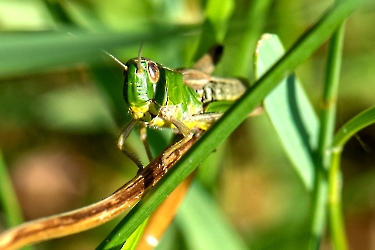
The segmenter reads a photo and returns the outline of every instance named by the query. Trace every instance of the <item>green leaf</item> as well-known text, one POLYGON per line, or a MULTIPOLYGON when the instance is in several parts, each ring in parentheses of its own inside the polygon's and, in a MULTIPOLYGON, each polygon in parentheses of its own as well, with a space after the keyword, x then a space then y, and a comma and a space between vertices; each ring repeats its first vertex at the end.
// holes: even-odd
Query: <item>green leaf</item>
POLYGON ((233 18, 238 21, 237 25, 241 25, 241 29, 235 28, 233 34, 229 31, 230 36, 228 38, 229 42, 235 35, 241 34, 241 39, 236 39, 235 50, 236 54, 227 58, 232 62, 228 64, 229 72, 236 76, 243 76, 246 78, 250 78, 248 82, 254 82, 254 76, 253 67, 248 66, 254 64, 254 60, 253 55, 255 48, 257 42, 264 29, 264 26, 268 17, 268 13, 272 0, 254 0, 252 1, 248 1, 248 6, 244 16, 240 15, 243 9, 237 10, 238 14, 234 12, 233 18))
MULTIPOLYGON (((284 79, 265 99, 264 104, 265 109, 288 156, 307 189, 311 191, 314 177, 314 165, 313 154, 317 146, 319 123, 317 116, 301 85, 294 75, 292 74, 284 79)), ((276 61, 284 54, 284 50, 279 38, 275 35, 265 34, 258 43, 256 58, 256 74, 258 78, 267 71, 272 65, 276 61)))

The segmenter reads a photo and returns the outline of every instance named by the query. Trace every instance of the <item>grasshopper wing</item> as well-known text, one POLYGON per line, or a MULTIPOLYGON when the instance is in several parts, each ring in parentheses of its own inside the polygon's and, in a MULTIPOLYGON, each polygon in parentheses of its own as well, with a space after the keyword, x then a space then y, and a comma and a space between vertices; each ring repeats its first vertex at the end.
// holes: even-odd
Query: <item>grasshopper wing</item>
POLYGON ((182 69, 180 71, 183 77, 183 82, 190 87, 196 90, 200 90, 201 89, 207 84, 210 82, 211 77, 210 75, 198 70, 194 69, 182 69))
POLYGON ((209 83, 211 78, 211 74, 213 71, 215 66, 219 61, 223 53, 223 45, 213 45, 210 49, 201 59, 196 62, 192 69, 178 69, 178 71, 182 73, 184 83, 189 86, 196 90, 201 89, 208 83, 209 83))
POLYGON ((221 45, 217 44, 213 46, 212 46, 208 52, 203 57, 197 61, 193 67, 193 68, 209 75, 213 72, 215 66, 220 60, 222 56, 224 49, 225 48, 221 45))

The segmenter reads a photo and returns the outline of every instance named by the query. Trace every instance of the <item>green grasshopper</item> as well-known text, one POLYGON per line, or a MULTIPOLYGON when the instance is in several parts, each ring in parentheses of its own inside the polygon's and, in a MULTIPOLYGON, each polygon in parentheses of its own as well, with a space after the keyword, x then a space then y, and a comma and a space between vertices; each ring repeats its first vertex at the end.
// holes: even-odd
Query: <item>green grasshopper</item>
MULTIPOLYGON (((122 132, 118 140, 117 144, 121 151, 131 158, 137 165, 142 170, 142 164, 135 155, 124 146, 125 142, 135 125, 139 122, 141 139, 144 143, 148 156, 151 160, 151 154, 146 142, 146 127, 163 128, 171 128, 185 137, 180 142, 180 144, 184 143, 191 138, 197 129, 206 130, 229 108, 231 104, 241 96, 245 91, 247 87, 243 80, 235 78, 225 78, 210 76, 221 56, 223 51, 223 46, 216 45, 206 54, 191 68, 170 69, 149 59, 142 57, 140 51, 138 57, 131 59, 125 64, 121 63, 118 59, 109 54, 114 59, 124 67, 124 84, 123 95, 126 104, 132 117, 131 121, 122 132)), ((173 148, 169 151, 173 152, 173 148)))
POLYGON ((135 162, 140 169, 144 169, 142 164, 124 145, 127 138, 136 124, 140 124, 141 139, 145 144, 149 159, 151 155, 146 142, 146 127, 164 127, 173 129, 185 137, 169 148, 145 169, 112 195, 95 204, 86 207, 62 214, 22 224, 10 230, 0 234, 0 249, 12 249, 49 239, 56 238, 86 230, 104 223, 130 208, 157 182, 161 179, 166 172, 178 161, 198 138, 201 130, 206 130, 227 110, 229 106, 245 92, 246 87, 243 81, 233 78, 218 78, 210 75, 221 55, 223 48, 219 46, 215 46, 195 64, 192 69, 170 69, 140 56, 129 60, 126 64, 121 63, 118 59, 107 53, 110 56, 123 66, 125 78, 124 87, 124 99, 133 118, 121 134, 118 140, 118 147, 135 162), (144 181, 150 177, 154 178, 152 182, 144 181), (166 160, 170 156, 174 156, 171 161, 166 160))

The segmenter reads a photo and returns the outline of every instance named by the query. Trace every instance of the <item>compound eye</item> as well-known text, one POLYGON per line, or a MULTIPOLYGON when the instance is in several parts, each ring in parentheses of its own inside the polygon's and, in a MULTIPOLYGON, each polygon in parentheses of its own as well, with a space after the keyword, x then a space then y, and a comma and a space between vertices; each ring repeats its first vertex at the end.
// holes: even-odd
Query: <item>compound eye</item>
POLYGON ((160 75, 160 72, 158 67, 156 63, 151 61, 149 62, 147 62, 147 69, 149 77, 152 83, 156 83, 159 79, 160 75))

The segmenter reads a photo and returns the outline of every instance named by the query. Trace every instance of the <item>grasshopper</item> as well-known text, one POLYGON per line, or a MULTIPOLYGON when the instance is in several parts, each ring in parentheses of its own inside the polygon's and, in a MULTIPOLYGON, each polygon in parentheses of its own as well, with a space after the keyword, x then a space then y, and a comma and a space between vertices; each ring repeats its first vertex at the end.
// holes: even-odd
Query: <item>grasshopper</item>
MULTIPOLYGON (((246 91, 247 87, 245 81, 237 78, 226 78, 211 76, 215 64, 219 61, 223 51, 223 46, 219 45, 215 45, 191 68, 186 68, 170 69, 149 59, 142 57, 140 51, 138 57, 129 60, 124 64, 110 54, 111 57, 121 64, 124 69, 124 81, 123 96, 132 118, 119 137, 117 145, 120 149, 135 162, 139 169, 142 169, 142 164, 134 154, 124 146, 125 142, 133 128, 138 122, 141 137, 146 149, 148 157, 151 159, 151 154, 146 141, 146 127, 161 128, 170 128, 179 133, 185 137, 178 143, 183 144, 192 137, 196 129, 207 130, 230 106, 235 101, 246 91)), ((173 152, 173 147, 169 152, 173 152)))

